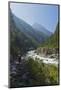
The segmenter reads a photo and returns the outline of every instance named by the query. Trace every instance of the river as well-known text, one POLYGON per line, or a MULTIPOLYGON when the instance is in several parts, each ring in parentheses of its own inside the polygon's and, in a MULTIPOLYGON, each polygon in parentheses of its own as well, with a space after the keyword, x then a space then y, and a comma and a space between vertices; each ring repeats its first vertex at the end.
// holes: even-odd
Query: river
MULTIPOLYGON (((53 64, 57 65, 58 63, 58 58, 54 57, 51 57, 51 55, 46 56, 41 54, 38 54, 34 51, 36 50, 30 50, 32 51, 28 51, 25 58, 27 61, 29 57, 33 58, 35 61, 36 57, 39 61, 42 60, 44 62, 42 63, 49 64, 53 64)), ((54 56, 54 55, 53 54, 53 56, 54 56)))

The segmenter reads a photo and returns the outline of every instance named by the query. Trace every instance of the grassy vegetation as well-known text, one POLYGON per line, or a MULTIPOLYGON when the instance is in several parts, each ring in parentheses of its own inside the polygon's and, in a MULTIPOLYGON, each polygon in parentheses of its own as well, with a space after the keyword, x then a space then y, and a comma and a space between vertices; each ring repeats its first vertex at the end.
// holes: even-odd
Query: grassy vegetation
POLYGON ((36 60, 34 61, 31 57, 27 62, 27 67, 30 74, 30 78, 32 85, 53 85, 58 84, 58 68, 54 65, 50 65, 42 63, 42 61, 38 62, 38 60, 36 60))
POLYGON ((58 67, 54 65, 44 64, 42 61, 38 61, 38 59, 34 60, 32 58, 28 58, 30 59, 26 61, 20 65, 20 64, 16 66, 16 74, 11 74, 10 81, 11 86, 9 87, 13 87, 11 88, 16 87, 31 86, 38 86, 51 85, 55 85, 59 84, 58 79, 58 67))
POLYGON ((56 66, 52 65, 49 66, 49 70, 50 82, 52 84, 57 84, 58 82, 58 68, 56 66))

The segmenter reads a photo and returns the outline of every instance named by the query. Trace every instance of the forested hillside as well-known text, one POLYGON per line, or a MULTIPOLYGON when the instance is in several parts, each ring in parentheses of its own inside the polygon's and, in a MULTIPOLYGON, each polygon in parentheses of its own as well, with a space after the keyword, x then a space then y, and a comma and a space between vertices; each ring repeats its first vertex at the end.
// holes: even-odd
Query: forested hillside
POLYGON ((45 47, 54 48, 58 48, 59 46, 58 47, 59 43, 59 22, 56 27, 56 29, 53 35, 49 38, 42 44, 41 43, 41 47, 45 47))
POLYGON ((10 18, 9 16, 10 22, 10 52, 13 57, 17 57, 18 54, 23 55, 27 50, 32 49, 37 47, 38 43, 33 39, 28 38, 26 35, 17 28, 13 19, 13 16, 10 9, 10 18))

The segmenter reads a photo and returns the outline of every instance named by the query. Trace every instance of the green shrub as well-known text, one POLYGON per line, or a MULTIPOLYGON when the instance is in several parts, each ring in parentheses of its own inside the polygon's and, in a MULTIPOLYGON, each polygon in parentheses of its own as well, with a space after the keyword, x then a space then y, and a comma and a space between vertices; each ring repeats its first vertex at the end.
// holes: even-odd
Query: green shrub
POLYGON ((32 60, 34 59, 30 58, 29 59, 27 62, 27 66, 30 76, 30 80, 33 86, 34 85, 51 85, 58 84, 58 70, 56 66, 52 65, 48 65, 43 63, 42 61, 38 62, 38 58, 37 60, 32 60))

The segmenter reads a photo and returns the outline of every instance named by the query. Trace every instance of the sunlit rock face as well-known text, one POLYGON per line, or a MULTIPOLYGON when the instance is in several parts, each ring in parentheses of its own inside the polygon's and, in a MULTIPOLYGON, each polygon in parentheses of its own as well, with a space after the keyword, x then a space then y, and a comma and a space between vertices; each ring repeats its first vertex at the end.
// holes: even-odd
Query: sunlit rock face
POLYGON ((38 48, 36 52, 39 54, 44 54, 45 55, 52 54, 56 54, 60 51, 59 50, 58 48, 51 48, 42 47, 38 48))

